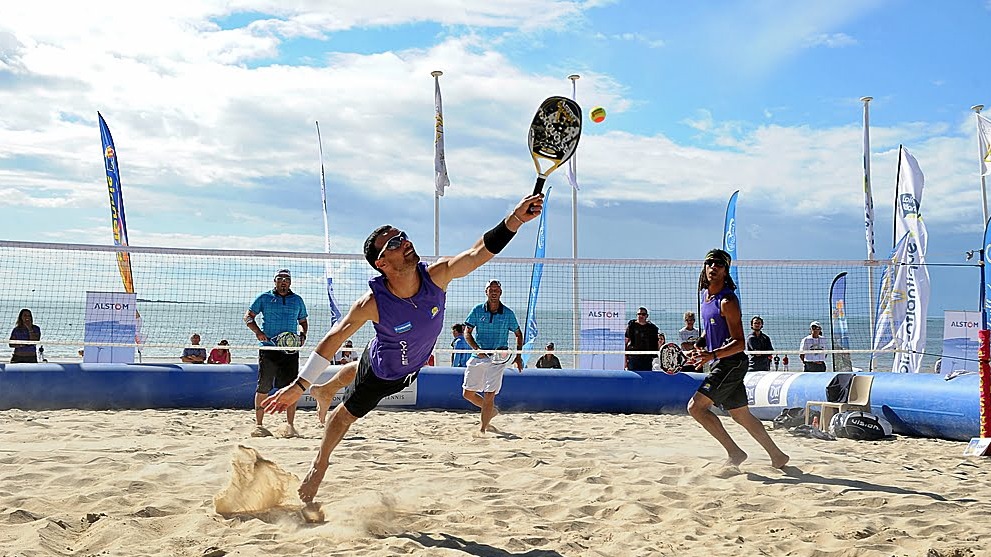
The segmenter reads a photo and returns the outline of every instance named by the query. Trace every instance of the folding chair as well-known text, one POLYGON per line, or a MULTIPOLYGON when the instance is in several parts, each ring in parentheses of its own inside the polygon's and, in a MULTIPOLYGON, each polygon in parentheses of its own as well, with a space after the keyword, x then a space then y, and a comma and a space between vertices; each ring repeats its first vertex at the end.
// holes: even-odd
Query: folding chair
POLYGON ((849 395, 846 402, 812 401, 807 402, 805 408, 805 424, 811 424, 810 406, 821 406, 819 422, 819 429, 824 431, 828 430, 829 424, 833 416, 838 413, 847 411, 854 408, 866 411, 870 411, 870 393, 874 375, 854 375, 850 386, 849 395))

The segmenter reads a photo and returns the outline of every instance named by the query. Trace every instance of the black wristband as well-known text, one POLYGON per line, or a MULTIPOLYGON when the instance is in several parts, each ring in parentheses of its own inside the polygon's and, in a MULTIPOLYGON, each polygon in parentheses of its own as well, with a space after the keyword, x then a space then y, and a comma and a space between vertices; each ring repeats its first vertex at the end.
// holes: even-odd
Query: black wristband
POLYGON ((509 230, 505 223, 505 219, 502 219, 495 227, 488 231, 483 236, 483 242, 486 248, 490 253, 497 254, 501 252, 517 233, 509 230))
POLYGON ((294 383, 294 385, 298 387, 305 393, 306 389, 307 388, 303 386, 299 379, 297 379, 294 383))

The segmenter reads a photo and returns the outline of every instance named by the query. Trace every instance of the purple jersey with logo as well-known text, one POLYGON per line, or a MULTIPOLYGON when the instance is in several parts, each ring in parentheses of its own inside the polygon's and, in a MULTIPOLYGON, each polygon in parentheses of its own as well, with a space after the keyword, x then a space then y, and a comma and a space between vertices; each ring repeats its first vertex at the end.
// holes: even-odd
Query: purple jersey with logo
POLYGON ((723 299, 729 296, 736 297, 732 289, 725 287, 709 300, 707 290, 702 290, 699 295, 705 297, 701 309, 702 325, 706 342, 707 350, 711 352, 723 346, 730 337, 728 326, 720 311, 720 306, 723 299))
POLYGON ((388 380, 400 379, 420 370, 426 363, 434 349, 437 340, 443 328, 446 293, 433 282, 427 271, 427 264, 420 262, 417 267, 421 280, 420 290, 410 298, 399 298, 387 289, 384 276, 380 275, 369 280, 369 285, 375 298, 379 316, 378 322, 373 324, 376 334, 369 346, 370 363, 373 373, 381 379, 388 380))

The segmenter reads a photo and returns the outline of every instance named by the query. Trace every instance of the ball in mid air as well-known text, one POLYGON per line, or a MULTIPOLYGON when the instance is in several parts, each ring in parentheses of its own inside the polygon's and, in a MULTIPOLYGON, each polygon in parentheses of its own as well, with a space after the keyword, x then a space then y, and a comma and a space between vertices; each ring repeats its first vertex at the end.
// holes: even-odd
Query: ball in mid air
POLYGON ((590 113, 590 117, 594 123, 600 123, 604 120, 606 116, 606 112, 604 108, 600 106, 593 108, 590 113))

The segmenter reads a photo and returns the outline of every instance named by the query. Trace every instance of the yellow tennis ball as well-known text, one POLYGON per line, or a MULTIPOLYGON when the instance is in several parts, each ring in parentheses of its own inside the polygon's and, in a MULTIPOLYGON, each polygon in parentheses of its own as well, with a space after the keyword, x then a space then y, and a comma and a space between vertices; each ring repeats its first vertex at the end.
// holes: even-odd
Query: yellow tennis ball
POLYGON ((590 113, 590 117, 594 123, 600 123, 604 120, 606 116, 606 112, 604 108, 600 106, 593 108, 590 113))

